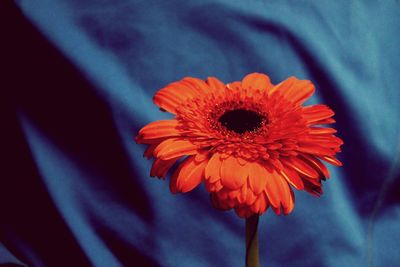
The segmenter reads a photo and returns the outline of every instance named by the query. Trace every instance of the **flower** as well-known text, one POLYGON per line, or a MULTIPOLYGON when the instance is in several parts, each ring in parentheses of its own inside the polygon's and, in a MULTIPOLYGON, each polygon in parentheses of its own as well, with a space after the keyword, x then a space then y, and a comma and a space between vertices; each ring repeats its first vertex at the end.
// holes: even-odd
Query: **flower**
POLYGON ((227 210, 233 209, 240 217, 247 218, 255 214, 261 215, 270 207, 278 214, 289 214, 294 207, 294 195, 292 187, 298 190, 305 190, 316 196, 322 195, 321 180, 329 179, 329 172, 321 160, 340 167, 341 163, 334 155, 341 150, 342 140, 333 134, 337 131, 320 125, 335 123, 332 110, 325 105, 301 106, 314 92, 314 85, 309 81, 292 77, 274 86, 267 75, 258 73, 247 74, 241 82, 233 82, 226 85, 214 77, 204 80, 188 77, 170 84, 156 93, 152 101, 162 109, 175 115, 173 119, 156 121, 143 127, 136 138, 136 142, 150 145, 144 153, 147 158, 155 157, 150 176, 164 178, 168 171, 179 159, 185 158, 179 163, 170 180, 170 190, 174 193, 191 191, 203 181, 210 194, 213 205, 218 209, 227 210))

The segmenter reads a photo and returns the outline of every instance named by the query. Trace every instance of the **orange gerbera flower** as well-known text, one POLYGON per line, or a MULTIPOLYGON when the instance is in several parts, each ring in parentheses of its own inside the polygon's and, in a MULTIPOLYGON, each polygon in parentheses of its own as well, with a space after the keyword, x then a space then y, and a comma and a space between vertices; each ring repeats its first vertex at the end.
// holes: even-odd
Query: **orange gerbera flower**
POLYGON ((329 172, 321 160, 341 167, 341 162, 334 157, 339 150, 343 140, 333 135, 336 131, 332 128, 321 127, 320 125, 334 123, 332 110, 324 105, 302 106, 302 103, 312 95, 315 89, 312 82, 291 77, 277 85, 271 84, 269 77, 263 74, 255 73, 247 75, 241 82, 234 82, 226 85, 212 76, 205 81, 189 77, 177 82, 172 83, 157 92, 153 100, 162 109, 175 115, 174 119, 157 121, 143 127, 136 138, 136 142, 150 145, 145 152, 145 157, 155 158, 150 175, 164 178, 171 167, 181 158, 187 156, 179 165, 172 176, 170 183, 170 189, 173 193, 190 191, 204 181, 214 206, 223 210, 234 209, 240 217, 248 217, 254 214, 263 214, 269 206, 278 214, 291 212, 294 206, 294 196, 291 186, 299 190, 304 190, 318 196, 322 193, 321 181, 329 177, 329 172))

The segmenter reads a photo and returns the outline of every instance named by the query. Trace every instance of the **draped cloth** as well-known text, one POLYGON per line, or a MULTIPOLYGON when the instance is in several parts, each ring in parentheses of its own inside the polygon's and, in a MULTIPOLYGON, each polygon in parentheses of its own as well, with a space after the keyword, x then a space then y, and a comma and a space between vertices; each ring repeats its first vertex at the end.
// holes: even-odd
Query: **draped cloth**
POLYGON ((236 81, 252 72, 267 73, 275 84, 292 75, 315 82, 317 92, 307 104, 325 103, 335 110, 338 134, 344 141, 343 150, 339 157, 344 165, 341 169, 330 167, 331 179, 324 183, 324 194, 319 199, 297 190, 295 210, 288 216, 277 216, 270 210, 262 216, 259 225, 261 266, 399 266, 400 216, 399 143, 400 137, 400 74, 399 1, 315 1, 219 0, 213 1, 45 0, 5 1, 0 2, 1 53, 0 100, 1 104, 0 237, 0 263, 6 266, 166 266, 244 266, 244 221, 231 212, 220 212, 212 207, 204 186, 186 194, 169 194, 168 181, 149 178, 151 162, 142 158, 145 146, 136 144, 133 138, 140 128, 151 121, 172 118, 168 114, 160 112, 151 100, 156 91, 171 82, 190 76, 204 79, 212 75, 226 82, 236 81))

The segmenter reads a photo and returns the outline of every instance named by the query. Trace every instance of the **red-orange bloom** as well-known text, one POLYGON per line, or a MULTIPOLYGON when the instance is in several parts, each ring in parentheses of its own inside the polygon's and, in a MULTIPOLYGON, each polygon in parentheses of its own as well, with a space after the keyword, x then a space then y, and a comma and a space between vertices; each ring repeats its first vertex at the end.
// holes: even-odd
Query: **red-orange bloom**
POLYGON ((226 85, 212 76, 205 81, 189 77, 177 82, 172 83, 157 92, 153 100, 162 109, 174 114, 174 119, 157 121, 143 127, 136 138, 137 143, 149 144, 144 156, 155 158, 150 175, 164 178, 171 167, 182 157, 187 157, 179 165, 172 176, 169 187, 173 193, 190 191, 204 181, 215 207, 224 210, 234 209, 240 217, 248 217, 254 214, 263 214, 269 206, 278 214, 291 212, 294 206, 294 195, 291 187, 319 196, 322 192, 321 181, 329 177, 329 172, 321 160, 340 167, 340 161, 335 158, 335 154, 340 151, 342 140, 334 135, 337 130, 319 126, 336 122, 332 118, 334 112, 324 105, 301 106, 315 91, 312 82, 291 77, 277 85, 271 84, 269 77, 263 74, 255 73, 247 75, 241 82, 234 82, 226 85))

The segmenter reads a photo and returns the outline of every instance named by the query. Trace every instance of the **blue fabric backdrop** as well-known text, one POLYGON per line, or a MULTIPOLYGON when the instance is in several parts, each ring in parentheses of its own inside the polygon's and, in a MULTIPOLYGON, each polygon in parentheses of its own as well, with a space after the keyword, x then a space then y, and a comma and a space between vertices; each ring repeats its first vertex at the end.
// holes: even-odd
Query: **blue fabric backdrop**
POLYGON ((400 94, 400 2, 395 0, 379 1, 316 1, 218 0, 214 1, 42 0, 0 2, 1 37, 1 117, 1 229, 0 263, 27 266, 167 266, 244 266, 244 222, 232 212, 223 213, 212 208, 205 188, 201 187, 188 194, 174 195, 169 193, 168 182, 149 178, 150 163, 141 157, 145 147, 134 144, 133 137, 141 127, 152 121, 170 117, 151 103, 152 94, 168 83, 189 76, 204 78, 215 75, 225 82, 237 80, 251 72, 265 72, 275 84, 292 75, 314 81, 318 91, 308 103, 323 102, 335 110, 339 135, 345 142, 340 158, 345 166, 341 168, 330 168, 333 177, 324 184, 325 194, 318 199, 304 192, 296 192, 296 209, 287 217, 278 217, 269 210, 260 220, 260 249, 262 266, 386 266, 400 266, 400 182, 399 178, 400 94))

